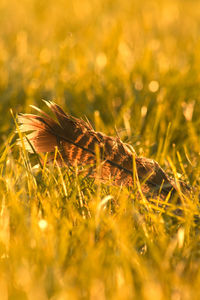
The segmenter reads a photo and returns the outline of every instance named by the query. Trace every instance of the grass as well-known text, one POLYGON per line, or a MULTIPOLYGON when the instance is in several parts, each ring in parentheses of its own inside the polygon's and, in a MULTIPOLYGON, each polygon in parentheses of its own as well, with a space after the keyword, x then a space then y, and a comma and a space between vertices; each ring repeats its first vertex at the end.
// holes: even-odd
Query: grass
POLYGON ((199 226, 200 162, 200 55, 199 51, 200 15, 200 3, 194 0, 174 1, 151 0, 137 1, 107 0, 61 1, 13 0, 9 1, 1 0, 0 5, 0 24, 1 28, 0 45, 0 137, 1 148, 0 165, 0 283, 1 299, 50 299, 54 300, 73 299, 177 299, 200 299, 200 249, 199 226), (182 204, 184 215, 178 216, 173 215, 174 207, 167 211, 158 206, 157 199, 149 203, 138 198, 136 192, 127 189, 94 182, 71 169, 60 169, 57 165, 33 168, 39 159, 16 146, 15 124, 10 109, 16 114, 20 112, 31 112, 30 104, 45 108, 42 99, 54 100, 70 113, 78 117, 86 115, 96 129, 111 135, 119 134, 122 140, 131 144, 138 154, 156 159, 164 169, 177 178, 182 178, 194 188, 193 197, 183 197, 182 204))

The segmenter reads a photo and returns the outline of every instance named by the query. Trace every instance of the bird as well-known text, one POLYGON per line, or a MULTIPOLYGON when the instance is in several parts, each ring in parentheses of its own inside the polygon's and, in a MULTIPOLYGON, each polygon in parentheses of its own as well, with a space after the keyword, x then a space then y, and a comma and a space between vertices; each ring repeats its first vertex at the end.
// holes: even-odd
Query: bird
POLYGON ((54 119, 48 114, 36 106, 30 106, 40 114, 18 114, 19 129, 24 135, 23 142, 27 151, 39 153, 51 153, 49 162, 55 158, 55 150, 60 154, 56 156, 56 160, 62 167, 75 167, 79 166, 84 168, 87 175, 94 178, 120 186, 125 186, 129 188, 133 188, 137 187, 144 196, 148 198, 160 197, 162 199, 170 198, 179 192, 180 187, 185 191, 189 191, 190 187, 185 183, 181 181, 177 184, 176 180, 168 175, 155 160, 148 158, 138 156, 135 151, 130 145, 123 143, 119 137, 113 137, 105 135, 104 133, 95 131, 88 120, 79 119, 68 114, 55 102, 48 101, 44 101, 47 105, 51 112, 55 115, 54 119))

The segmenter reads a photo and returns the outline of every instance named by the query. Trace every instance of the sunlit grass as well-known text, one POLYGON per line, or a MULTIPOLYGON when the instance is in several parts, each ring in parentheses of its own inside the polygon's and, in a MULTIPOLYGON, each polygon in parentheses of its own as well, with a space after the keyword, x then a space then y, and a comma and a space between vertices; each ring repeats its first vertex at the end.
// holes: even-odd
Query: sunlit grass
POLYGON ((0 5, 0 24, 1 28, 0 45, 0 241, 0 299, 148 299, 200 299, 200 270, 199 206, 200 182, 200 58, 199 47, 200 25, 200 2, 192 0, 178 1, 147 0, 141 1, 51 1, 1 0, 0 5), (139 186, 135 185, 135 190, 95 182, 73 169, 62 169, 55 163, 51 165, 40 165, 39 156, 30 155, 16 144, 19 132, 15 134, 16 126, 14 120, 17 112, 31 112, 30 104, 45 108, 42 99, 54 100, 70 113, 78 117, 87 116, 96 129, 111 135, 119 135, 123 141, 131 144, 138 154, 156 159, 169 174, 190 184, 194 190, 191 197, 182 195, 181 203, 182 214, 176 215, 177 205, 154 199, 150 202, 138 195, 139 186))

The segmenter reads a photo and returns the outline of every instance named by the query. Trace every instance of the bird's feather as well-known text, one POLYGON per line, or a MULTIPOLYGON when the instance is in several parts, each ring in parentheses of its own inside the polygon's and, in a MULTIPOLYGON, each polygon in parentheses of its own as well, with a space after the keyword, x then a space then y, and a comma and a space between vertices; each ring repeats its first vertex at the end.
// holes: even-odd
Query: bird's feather
POLYGON ((51 111, 55 114, 56 120, 55 120, 39 108, 31 106, 40 113, 40 116, 31 114, 20 114, 18 117, 21 132, 26 133, 25 146, 28 151, 32 152, 33 148, 37 153, 48 152, 54 152, 57 146, 62 158, 63 164, 73 166, 90 166, 88 173, 92 176, 100 175, 101 179, 105 181, 109 180, 118 185, 134 186, 133 171, 135 164, 135 178, 140 182, 143 193, 148 197, 160 195, 163 199, 170 193, 176 192, 177 188, 174 180, 168 176, 166 172, 162 169, 156 161, 146 158, 137 156, 134 150, 130 150, 131 148, 124 143, 117 137, 111 137, 99 132, 94 131, 90 123, 66 114, 58 105, 52 102, 46 102, 51 111), (101 164, 101 170, 100 174, 96 171, 97 157, 97 151, 99 153, 101 164), (30 142, 33 147, 30 146, 30 142))

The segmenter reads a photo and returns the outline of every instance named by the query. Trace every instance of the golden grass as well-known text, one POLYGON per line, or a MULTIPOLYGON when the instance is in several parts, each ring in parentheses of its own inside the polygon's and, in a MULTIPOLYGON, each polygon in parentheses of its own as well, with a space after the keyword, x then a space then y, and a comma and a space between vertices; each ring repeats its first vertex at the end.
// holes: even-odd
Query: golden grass
POLYGON ((147 300, 162 299, 200 299, 200 288, 199 189, 200 174, 200 97, 199 79, 200 67, 199 41, 200 25, 200 3, 194 0, 174 1, 151 0, 137 1, 97 1, 91 0, 71 1, 1 0, 0 5, 0 24, 2 34, 0 38, 0 140, 1 144, 0 169, 0 299, 7 299, 143 299, 147 300), (31 155, 16 145, 15 125, 10 112, 11 107, 15 113, 32 111, 28 104, 43 106, 41 99, 54 100, 76 117, 87 116, 97 129, 111 135, 115 135, 115 127, 122 140, 130 142, 139 154, 156 159, 168 172, 187 181, 195 190, 191 198, 183 197, 182 207, 184 212, 183 216, 175 216, 173 212, 177 207, 172 203, 167 212, 155 198, 148 204, 136 197, 136 193, 126 189, 96 183, 69 169, 60 169, 57 165, 33 168, 39 162, 36 155, 31 155))

